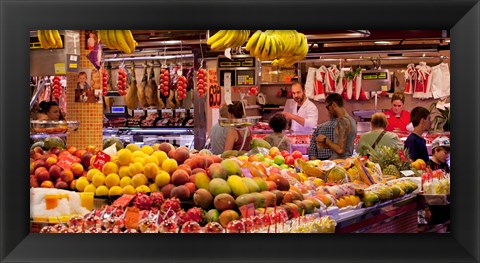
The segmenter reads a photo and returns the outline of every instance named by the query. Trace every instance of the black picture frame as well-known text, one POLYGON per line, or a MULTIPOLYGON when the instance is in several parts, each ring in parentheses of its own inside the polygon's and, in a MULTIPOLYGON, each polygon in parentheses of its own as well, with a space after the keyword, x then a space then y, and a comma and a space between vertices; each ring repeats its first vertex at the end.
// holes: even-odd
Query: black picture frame
POLYGON ((0 259, 4 262, 188 262, 401 262, 480 262, 479 192, 479 103, 480 7, 477 1, 470 0, 456 1, 439 0, 399 1, 315 1, 311 0, 301 1, 121 1, 45 1, 1 1, 0 88, 0 170, 0 259), (29 184, 28 180, 29 96, 29 30, 46 29, 180 29, 269 28, 284 29, 449 29, 451 34, 452 131, 451 135, 452 187, 452 234, 416 234, 394 235, 388 234, 316 235, 312 234, 203 235, 182 234, 174 235, 121 235, 109 234, 46 235, 29 233, 29 184))

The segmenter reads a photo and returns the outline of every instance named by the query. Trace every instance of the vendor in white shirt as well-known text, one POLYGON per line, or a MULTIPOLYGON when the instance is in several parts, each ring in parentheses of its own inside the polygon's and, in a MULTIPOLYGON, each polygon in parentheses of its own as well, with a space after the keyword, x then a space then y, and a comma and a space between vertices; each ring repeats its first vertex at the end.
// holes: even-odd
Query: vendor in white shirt
POLYGON ((293 99, 295 103, 291 103, 287 102, 285 106, 285 110, 283 113, 288 120, 292 120, 291 129, 296 132, 312 132, 314 128, 316 128, 318 120, 318 110, 314 103, 309 100, 306 96, 304 86, 300 83, 293 83, 292 86, 292 93, 293 99))

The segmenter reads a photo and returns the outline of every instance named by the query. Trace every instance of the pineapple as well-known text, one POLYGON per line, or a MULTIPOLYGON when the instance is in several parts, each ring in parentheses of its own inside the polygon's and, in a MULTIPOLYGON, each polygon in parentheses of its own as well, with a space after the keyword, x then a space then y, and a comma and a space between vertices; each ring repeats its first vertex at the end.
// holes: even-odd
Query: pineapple
POLYGON ((395 165, 391 164, 392 165, 389 165, 385 168, 382 171, 384 175, 392 175, 398 178, 401 177, 401 174, 395 165))
POLYGON ((383 174, 390 175, 395 175, 399 174, 399 171, 406 170, 410 169, 410 162, 409 157, 408 150, 404 149, 398 149, 385 146, 379 146, 374 149, 370 147, 368 151, 369 155, 369 160, 375 163, 379 164, 382 170, 383 174), (392 167, 387 168, 392 165, 396 168, 394 171, 392 167), (399 152, 405 157, 403 159, 399 153, 399 152))

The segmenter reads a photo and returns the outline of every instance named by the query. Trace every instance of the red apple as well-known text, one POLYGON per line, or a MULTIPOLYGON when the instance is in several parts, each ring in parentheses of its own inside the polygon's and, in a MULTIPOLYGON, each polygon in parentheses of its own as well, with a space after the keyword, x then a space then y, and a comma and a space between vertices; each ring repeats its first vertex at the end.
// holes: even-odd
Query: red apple
POLYGON ((286 156, 285 159, 285 164, 290 165, 292 165, 293 167, 295 160, 292 156, 291 156, 286 156))
POLYGON ((295 151, 290 155, 295 159, 302 158, 303 155, 302 154, 300 151, 297 150, 295 151))
POLYGON ((280 152, 282 153, 281 154, 285 159, 285 157, 290 155, 290 153, 288 151, 284 150, 280 152))

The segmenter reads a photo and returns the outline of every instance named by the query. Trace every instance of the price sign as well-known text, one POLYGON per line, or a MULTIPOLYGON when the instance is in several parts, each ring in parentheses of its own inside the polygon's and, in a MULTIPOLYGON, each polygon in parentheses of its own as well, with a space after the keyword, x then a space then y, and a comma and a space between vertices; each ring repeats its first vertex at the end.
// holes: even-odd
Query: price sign
POLYGON ((63 169, 66 170, 70 170, 72 165, 76 162, 76 158, 72 155, 71 154, 67 154, 67 155, 57 162, 57 165, 63 169))
POLYGON ((128 229, 138 229, 139 222, 140 218, 139 209, 137 208, 131 207, 127 207, 125 217, 125 227, 128 229))
POLYGON ((96 157, 93 163, 93 166, 99 170, 101 170, 103 166, 106 162, 109 162, 111 157, 107 154, 101 151, 99 151, 98 153, 97 151, 96 157))
POLYGON ((221 87, 217 85, 211 85, 209 88, 209 107, 212 108, 220 108, 221 100, 221 87))
POLYGON ((255 208, 253 204, 254 203, 249 203, 251 204, 244 205, 240 207, 239 208, 240 211, 242 215, 242 218, 246 218, 255 214, 255 208))
POLYGON ((254 177, 252 176, 250 170, 247 168, 241 168, 242 174, 245 176, 243 177, 252 178, 254 177))

